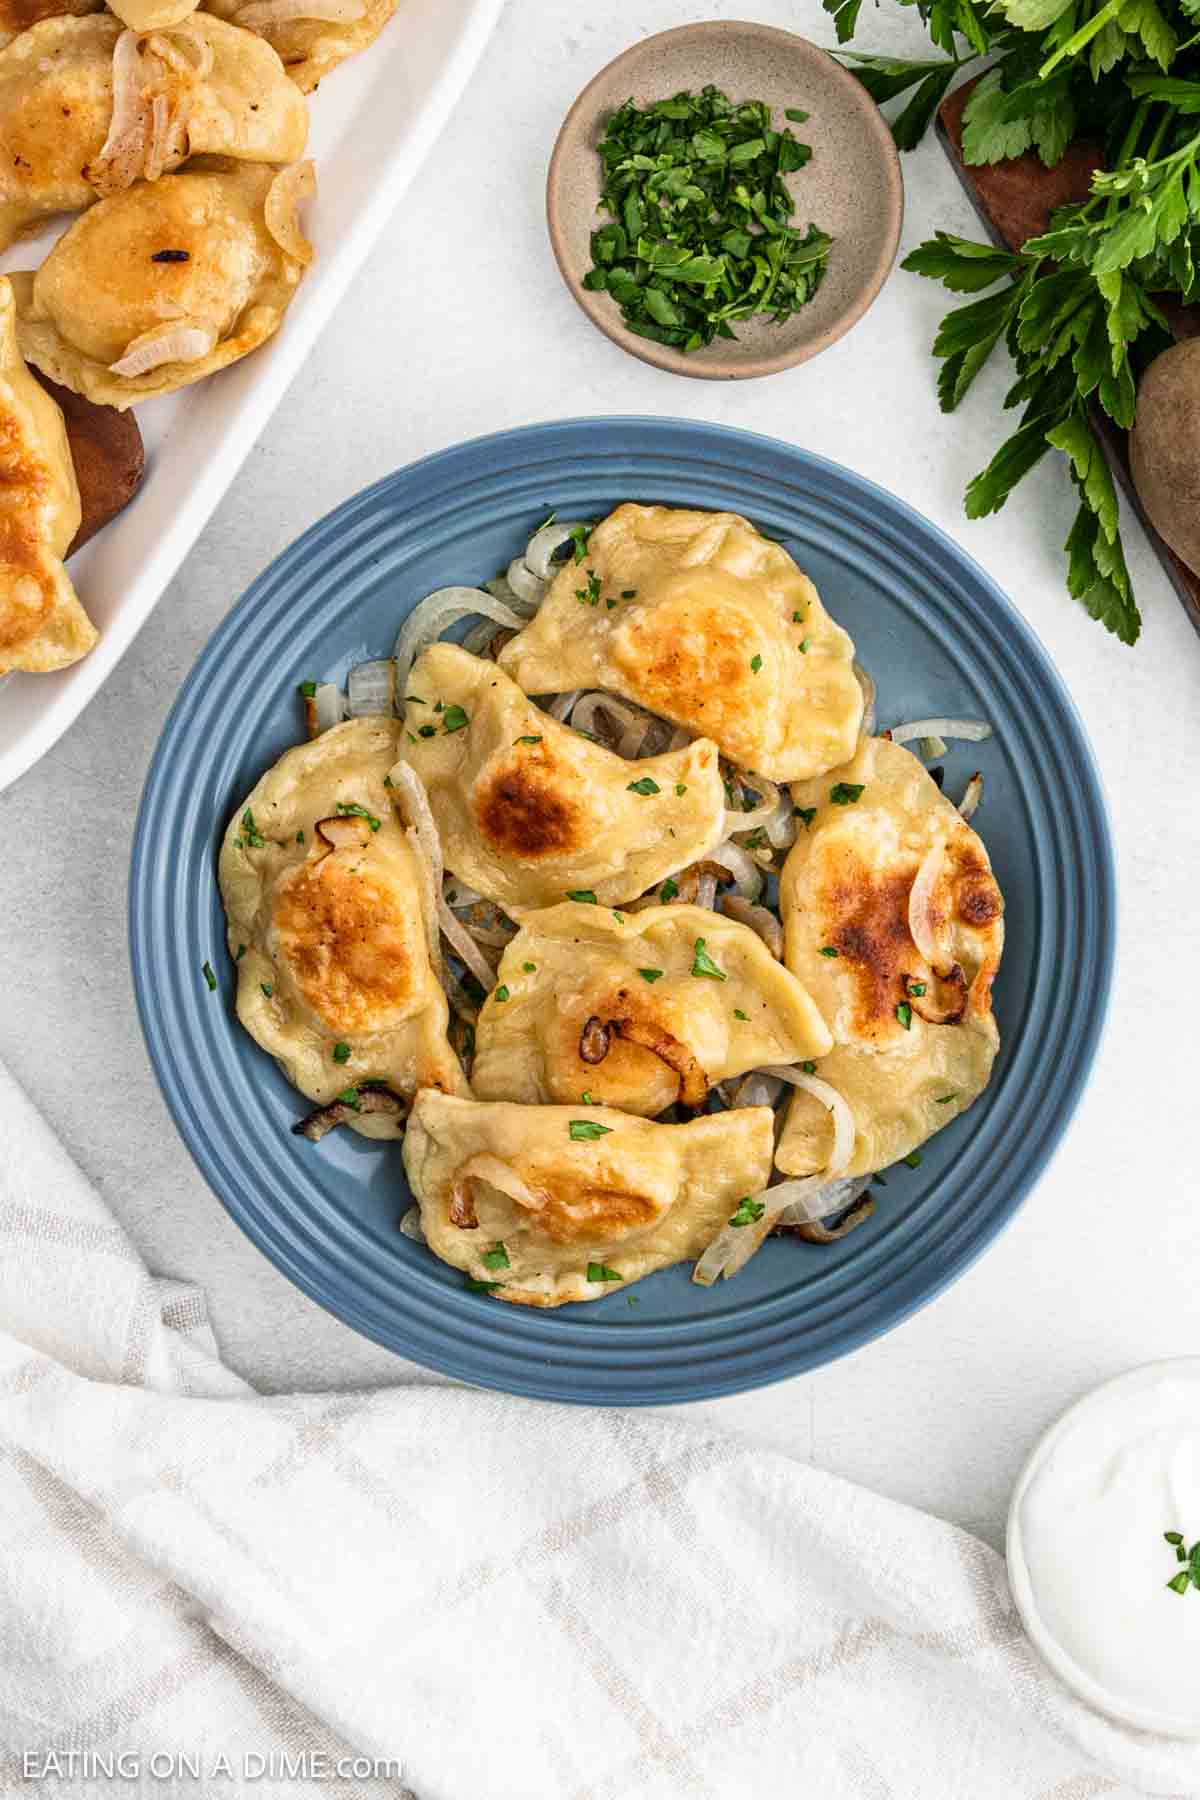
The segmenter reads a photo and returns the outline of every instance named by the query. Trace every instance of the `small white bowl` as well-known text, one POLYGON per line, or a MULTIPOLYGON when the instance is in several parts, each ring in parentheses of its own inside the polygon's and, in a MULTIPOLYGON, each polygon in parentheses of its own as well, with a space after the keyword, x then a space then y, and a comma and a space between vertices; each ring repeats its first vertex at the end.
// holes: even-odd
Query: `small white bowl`
POLYGON ((1101 1384, 1070 1406, 1036 1443, 1019 1474, 1009 1506, 1006 1534, 1006 1555, 1010 1588, 1028 1637, 1046 1665, 1077 1696, 1097 1712, 1117 1723, 1179 1739, 1200 1740, 1200 1713, 1188 1716, 1141 1707, 1113 1694, 1087 1673, 1049 1632, 1038 1611, 1023 1548, 1020 1521, 1021 1507, 1027 1488, 1061 1438, 1083 1413, 1114 1392, 1149 1384, 1165 1374, 1177 1374, 1200 1383, 1200 1356, 1183 1356, 1141 1365, 1101 1384))

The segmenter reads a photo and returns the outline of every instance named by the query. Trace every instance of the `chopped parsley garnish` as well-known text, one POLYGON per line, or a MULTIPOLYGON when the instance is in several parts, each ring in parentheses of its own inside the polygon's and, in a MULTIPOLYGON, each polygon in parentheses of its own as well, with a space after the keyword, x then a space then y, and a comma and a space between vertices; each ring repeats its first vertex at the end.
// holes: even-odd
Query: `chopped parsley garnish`
POLYGON ((625 915, 619 911, 613 909, 613 917, 616 922, 622 924, 625 922, 625 915))
POLYGON ((269 983, 260 983, 261 990, 264 996, 268 998, 273 997, 273 985, 269 983))
POLYGON ((587 577, 586 586, 575 590, 575 597, 583 603, 593 606, 597 606, 600 598, 600 581, 594 570, 589 570, 587 577))
POLYGON ((344 1090, 336 1096, 337 1101, 341 1102, 357 1112, 361 1110, 361 1104, 357 1087, 352 1086, 344 1090))
POLYGON ((915 1169, 921 1166, 922 1159, 920 1155, 916 1150, 906 1155, 903 1160, 907 1167, 911 1169, 915 1169))
POLYGON ((211 967, 210 963, 206 960, 202 965, 202 973, 205 981, 210 992, 216 990, 217 986, 217 979, 211 967))
POLYGON ((516 744, 525 744, 534 745, 543 741, 542 735, 524 735, 513 741, 516 744))
POLYGON ((298 686, 298 691, 301 696, 307 699, 315 697, 316 685, 315 681, 309 680, 304 680, 298 686))
POLYGON ((668 877, 663 883, 660 889, 660 900, 665 903, 674 899, 680 891, 678 885, 673 878, 668 877))
POLYGON ((800 818, 806 829, 810 829, 816 814, 816 807, 802 807, 796 806, 793 810, 796 817, 800 818))
POLYGON ((937 1098, 935 1104, 942 1106, 951 1103, 957 1096, 957 1092, 953 1092, 937 1098))
POLYGON ((765 1202, 757 1201, 748 1196, 741 1200, 737 1208, 729 1221, 730 1225, 740 1227, 757 1222, 762 1219, 765 1211, 765 1202))
POLYGON ((816 1073, 816 1062, 811 1060, 806 1060, 799 1065, 802 1072, 812 1075, 816 1073))
POLYGON ((444 704, 440 699, 434 703, 434 710, 436 714, 442 714, 445 709, 444 704))
POLYGON ((344 1042, 339 1042, 333 1046, 332 1056, 335 1063, 344 1064, 349 1060, 351 1053, 351 1046, 344 1042))
POLYGON ((531 961, 527 961, 523 963, 523 971, 527 973, 535 972, 537 965, 531 961))
POLYGON ((695 941, 693 966, 690 973, 694 976, 714 978, 723 981, 727 980, 727 974, 713 960, 706 951, 704 938, 699 938, 695 941))
POLYGON ((619 1272, 602 1263, 589 1262, 587 1266, 587 1280, 594 1283, 620 1281, 624 1278, 619 1272))
POLYGON ((665 972, 659 968, 638 968, 639 975, 648 983, 652 984, 662 977, 665 972))
POLYGON ((597 897, 594 891, 588 890, 569 890, 566 894, 566 899, 579 903, 598 904, 597 897))
POLYGON ((630 600, 637 597, 638 590, 635 587, 630 589, 622 590, 621 595, 621 599, 626 600, 630 600))
POLYGON ((424 706, 429 703, 422 698, 411 694, 404 696, 405 704, 415 704, 424 706))
POLYGON ((1177 1594, 1183 1594, 1191 1584, 1200 1590, 1200 1540, 1187 1549, 1183 1535, 1176 1531, 1163 1532, 1164 1540, 1174 1548, 1177 1562, 1185 1565, 1165 1585, 1177 1594))
POLYGON ((244 812, 242 818, 242 825, 245 841, 252 847, 264 847, 265 840, 257 829, 251 809, 247 808, 244 812))
POLYGON ((580 524, 573 526, 569 534, 573 547, 573 559, 576 565, 582 562, 586 554, 588 542, 594 527, 587 524, 580 524))
POLYGON ((616 600, 610 597, 605 602, 606 610, 615 610, 618 603, 616 600))
POLYGON ((603 1103, 596 1100, 591 1094, 589 1090, 584 1090, 581 1094, 581 1102, 590 1105, 598 1105, 603 1103))
POLYGON ((861 798, 865 784, 858 784, 838 782, 831 788, 829 798, 833 804, 844 806, 855 803, 861 798))
POLYGON ((793 611, 792 618, 792 622, 797 624, 802 623, 806 615, 805 611, 793 611))
POLYGON ((491 1250, 483 1254, 482 1261, 485 1267, 493 1270, 511 1267, 510 1261, 505 1244, 501 1241, 496 1243, 491 1250))
POLYGON ((821 947, 819 952, 823 957, 832 958, 837 958, 840 954, 837 948, 831 945, 826 945, 821 947))
POLYGON ((466 727, 469 722, 468 716, 461 706, 454 704, 444 707, 443 718, 443 728, 444 734, 450 734, 466 727))
POLYGON ((686 784, 678 783, 675 788, 676 797, 681 797, 686 794, 687 790, 686 784))
POLYGON ((627 784, 627 791, 646 797, 659 794, 661 790, 657 783, 648 776, 627 784))
POLYGON ((467 1277, 465 1285, 469 1291, 491 1292, 504 1285, 503 1281, 490 1281, 467 1277))
POLYGON ((597 1139, 609 1133, 612 1129, 597 1122, 586 1120, 570 1120, 569 1125, 569 1138, 574 1141, 585 1141, 597 1139))
POLYGON ((908 994, 913 997, 922 997, 926 992, 926 983, 922 981, 914 980, 910 978, 906 980, 906 989, 908 994))
POLYGON ((235 957, 235 962, 240 962, 245 954, 246 950, 246 946, 243 942, 238 945, 235 957))
POLYGON ((501 984, 494 989, 493 998, 496 1002, 502 1003, 507 1001, 510 996, 510 992, 506 984, 501 984))
POLYGON ((436 734, 436 726, 431 723, 427 723, 418 727, 418 735, 423 738, 433 738, 436 734))
POLYGON ((302 829, 297 831, 295 838, 295 842, 302 845, 305 841, 305 834, 302 829))
POLYGON ((910 1030, 912 1021, 912 1008, 908 1002, 899 1002, 895 1009, 895 1016, 905 1030, 910 1030))
POLYGON ((810 640, 807 636, 800 643, 798 647, 799 653, 806 654, 809 648, 810 640))
POLYGON ((381 821, 360 804, 356 802, 346 802, 338 801, 337 806, 337 812, 344 816, 356 816, 364 819, 372 832, 376 832, 380 829, 381 821))
POLYGON ((733 1017, 738 1020, 744 1022, 748 1022, 748 1014, 739 1008, 735 1008, 733 1017))
POLYGON ((747 849, 762 849, 768 842, 765 830, 757 827, 745 840, 747 849))
POLYGON ((784 178, 810 161, 811 150, 786 127, 772 127, 770 106, 758 99, 735 103, 711 84, 697 94, 683 92, 640 109, 629 99, 610 116, 600 146, 603 178, 600 206, 609 216, 590 237, 593 266, 583 280, 587 289, 608 291, 619 306, 626 327, 636 334, 690 353, 716 337, 734 338, 733 323, 760 313, 780 322, 805 305, 824 275, 831 239, 814 224, 802 231, 788 223, 795 207, 784 178))

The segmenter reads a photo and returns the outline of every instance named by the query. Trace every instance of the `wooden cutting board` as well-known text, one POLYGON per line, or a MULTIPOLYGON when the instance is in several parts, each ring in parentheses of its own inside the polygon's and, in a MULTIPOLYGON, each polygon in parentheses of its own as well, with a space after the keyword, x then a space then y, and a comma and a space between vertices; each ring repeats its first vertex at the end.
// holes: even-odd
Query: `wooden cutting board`
MULTIPOLYGON (((937 121, 937 133, 967 194, 992 240, 1013 251, 1046 228, 1051 212, 1061 204, 1087 198, 1092 171, 1102 164, 1100 147, 1081 142, 1071 145, 1054 169, 1046 169, 1034 151, 994 165, 969 166, 964 163, 961 150, 963 112, 976 82, 972 81, 957 89, 941 104, 937 121)), ((1137 498, 1129 468, 1128 433, 1118 428, 1099 407, 1093 409, 1092 420, 1114 473, 1145 530, 1194 627, 1200 633, 1200 575, 1188 568, 1163 541, 1148 521, 1137 498)), ((1177 338, 1200 336, 1200 307, 1184 307, 1169 296, 1155 296, 1177 338)))

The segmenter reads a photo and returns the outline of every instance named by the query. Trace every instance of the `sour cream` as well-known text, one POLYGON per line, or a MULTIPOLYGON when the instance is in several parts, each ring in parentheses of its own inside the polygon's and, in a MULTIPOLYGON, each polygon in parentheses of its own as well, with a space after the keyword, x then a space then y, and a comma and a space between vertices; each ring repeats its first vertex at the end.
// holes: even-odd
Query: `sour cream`
POLYGON ((1200 1588, 1190 1583, 1179 1593, 1167 1584, 1189 1568, 1163 1534, 1179 1532, 1185 1552, 1200 1539, 1200 1358, 1184 1358, 1140 1368, 1102 1386, 1068 1411, 1037 1445, 1018 1482, 1009 1515, 1007 1559, 1014 1597, 1033 1644, 1063 1681, 1094 1707, 1129 1724, 1181 1736, 1200 1737, 1200 1588))

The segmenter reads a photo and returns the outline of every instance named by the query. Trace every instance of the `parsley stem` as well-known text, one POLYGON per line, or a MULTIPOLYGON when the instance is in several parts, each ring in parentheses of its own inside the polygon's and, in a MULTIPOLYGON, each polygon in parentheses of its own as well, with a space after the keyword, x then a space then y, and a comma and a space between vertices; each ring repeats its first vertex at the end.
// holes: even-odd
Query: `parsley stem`
POLYGON ((1038 80, 1045 80, 1066 57, 1075 55, 1103 30, 1110 21, 1116 19, 1126 0, 1109 0, 1102 7, 1042 64, 1038 72, 1038 80))

